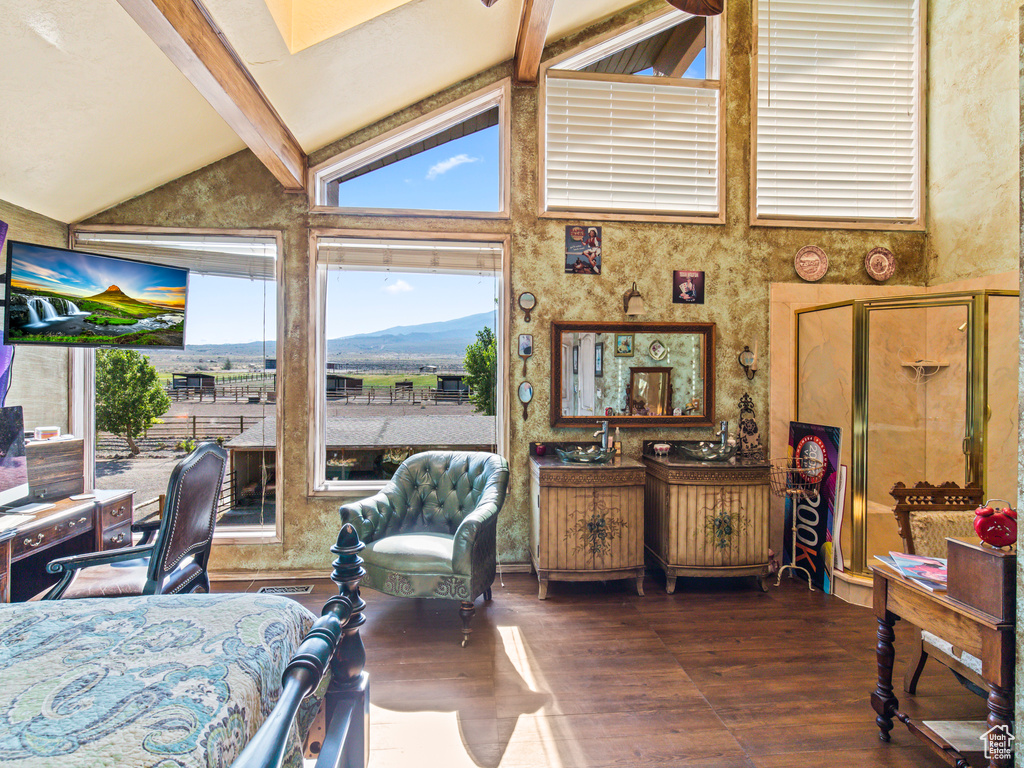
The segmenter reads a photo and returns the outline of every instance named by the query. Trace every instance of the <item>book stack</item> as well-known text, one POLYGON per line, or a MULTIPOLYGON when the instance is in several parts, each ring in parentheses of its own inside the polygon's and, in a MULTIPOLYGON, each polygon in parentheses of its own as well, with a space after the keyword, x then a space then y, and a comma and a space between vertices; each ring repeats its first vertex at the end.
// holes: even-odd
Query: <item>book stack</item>
POLYGON ((947 560, 943 558, 920 556, 891 551, 888 556, 876 555, 875 558, 906 578, 933 592, 945 592, 947 588, 947 560))

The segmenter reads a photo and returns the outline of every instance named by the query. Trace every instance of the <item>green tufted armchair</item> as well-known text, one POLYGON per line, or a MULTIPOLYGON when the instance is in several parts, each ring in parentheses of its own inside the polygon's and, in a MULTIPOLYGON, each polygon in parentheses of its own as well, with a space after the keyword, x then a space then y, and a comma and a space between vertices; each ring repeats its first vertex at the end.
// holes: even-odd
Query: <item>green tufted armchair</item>
POLYGON ((471 631, 469 624, 475 612, 473 601, 481 594, 490 601, 496 565, 496 522, 505 498, 508 482, 507 460, 492 453, 431 451, 413 455, 403 462, 387 485, 374 496, 340 507, 341 524, 352 523, 367 548, 361 553, 367 574, 361 585, 395 596, 460 600, 464 647, 471 631))

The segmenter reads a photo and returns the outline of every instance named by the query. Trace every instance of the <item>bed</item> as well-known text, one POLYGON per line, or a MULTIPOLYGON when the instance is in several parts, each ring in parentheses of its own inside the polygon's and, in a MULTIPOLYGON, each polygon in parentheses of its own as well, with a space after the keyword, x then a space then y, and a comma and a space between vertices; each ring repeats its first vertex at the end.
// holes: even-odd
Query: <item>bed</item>
POLYGON ((357 630, 363 620, 357 586, 361 571, 356 539, 348 568, 336 561, 334 577, 343 588, 327 605, 319 618, 290 598, 255 594, 175 595, 46 601, 0 605, 0 760, 5 768, 197 768, 201 766, 282 766, 302 768, 304 737, 325 696, 333 716, 312 748, 329 764, 327 746, 342 751, 353 734, 353 757, 341 765, 361 765, 365 754, 366 675, 362 671, 363 653, 357 630), (337 707, 340 692, 350 705, 337 707), (332 681, 327 669, 334 663, 336 674, 332 681))

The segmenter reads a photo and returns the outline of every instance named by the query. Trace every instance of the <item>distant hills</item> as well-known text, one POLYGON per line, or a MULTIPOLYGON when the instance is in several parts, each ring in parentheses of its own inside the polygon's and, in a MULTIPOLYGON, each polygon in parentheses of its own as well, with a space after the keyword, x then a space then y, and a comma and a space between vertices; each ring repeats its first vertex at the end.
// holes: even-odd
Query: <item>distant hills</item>
MULTIPOLYGON (((486 326, 494 327, 494 314, 487 312, 446 321, 403 326, 396 326, 373 332, 342 337, 328 340, 326 348, 328 361, 355 356, 413 356, 417 355, 440 356, 462 356, 467 346, 475 341, 477 332, 486 326)), ((187 344, 185 353, 216 357, 260 357, 264 351, 264 342, 258 341, 241 344, 215 344, 195 345, 187 344)), ((276 344, 269 340, 266 344, 266 356, 276 357, 276 344)))

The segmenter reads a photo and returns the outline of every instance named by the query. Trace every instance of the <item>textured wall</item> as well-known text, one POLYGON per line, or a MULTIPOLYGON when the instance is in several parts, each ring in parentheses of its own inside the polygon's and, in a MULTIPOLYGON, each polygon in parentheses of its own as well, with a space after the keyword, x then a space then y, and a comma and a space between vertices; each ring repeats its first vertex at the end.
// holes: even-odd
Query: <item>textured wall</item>
MULTIPOLYGON (((1018 170, 1017 209, 1019 214, 1024 211, 1024 6, 1020 7, 1018 14, 1018 28, 1020 32, 1018 39, 1018 170)), ((1018 557, 1016 600, 1017 608, 1016 645, 1018 649, 1024 647, 1024 564, 1024 558, 1018 557)), ((1018 367, 1018 435, 1024 430, 1024 364, 1018 367)), ((1021 214, 1018 245, 1019 288, 1024 292, 1024 215, 1021 214)), ((1024 716, 1024 685, 1017 684, 1015 688, 1015 720, 1021 723, 1024 716)), ((1018 443, 1018 500, 1020 490, 1024 485, 1024 444, 1018 443)), ((1024 303, 1021 307, 1018 341, 1018 360, 1024 361, 1024 303)), ((1018 653, 1016 658, 1015 679, 1019 681, 1024 680, 1024 654, 1018 653)), ((1015 756, 1017 765, 1024 764, 1024 739, 1017 739, 1015 756)))
MULTIPOLYGON (((21 405, 24 409, 25 427, 31 429, 36 426, 57 425, 65 432, 69 431, 69 351, 60 348, 38 349, 19 347, 16 351, 10 390, 5 401, 8 406, 21 405)), ((68 247, 68 226, 62 223, 0 200, 0 220, 9 224, 8 239, 60 247, 68 247)), ((6 260, 6 245, 1 257, 6 260)))
POLYGON ((1018 260, 1018 207, 1015 201, 1018 182, 1016 153, 1018 96, 1017 65, 1017 0, 992 0, 980 4, 959 0, 929 0, 928 112, 928 285, 1016 269, 1018 260))
MULTIPOLYGON (((285 387, 279 405, 284 432, 282 473, 285 529, 284 545, 216 547, 213 566, 218 570, 323 568, 327 560, 325 550, 336 530, 336 509, 342 497, 307 497, 307 441, 311 409, 307 394, 309 332, 307 227, 342 227, 447 232, 511 233, 511 286, 513 295, 528 289, 539 297, 532 323, 523 323, 521 311, 512 313, 511 334, 534 333, 536 353, 528 363, 528 377, 537 392, 526 423, 515 397, 523 366, 510 344, 509 389, 512 478, 509 498, 499 526, 499 553, 504 562, 524 562, 527 556, 529 506, 526 446, 529 441, 574 440, 590 434, 583 430, 554 430, 548 425, 550 320, 620 320, 621 295, 635 279, 647 302, 649 321, 717 322, 717 418, 737 421, 739 396, 750 391, 764 433, 768 423, 768 284, 797 281, 791 262, 800 246, 816 243, 828 252, 831 264, 823 283, 872 284, 863 269, 863 255, 879 244, 892 248, 899 261, 896 281, 906 285, 924 285, 924 235, 915 233, 752 228, 749 224, 750 92, 751 17, 749 3, 733 3, 728 21, 726 106, 727 220, 726 225, 688 225, 627 222, 604 222, 602 276, 563 275, 564 225, 577 220, 538 219, 538 181, 537 90, 514 87, 512 102, 512 218, 505 220, 434 218, 364 217, 308 213, 304 197, 283 194, 270 176, 248 152, 240 153, 94 217, 89 223, 280 229, 285 232, 285 336, 279 340, 279 379, 285 387), (671 272, 675 269, 703 269, 708 277, 705 306, 671 304, 671 272), (760 372, 750 383, 735 360, 744 345, 756 342, 763 353, 760 372)), ((488 71, 310 155, 311 165, 510 74, 507 63, 488 71)), ((662 0, 653 0, 549 47, 548 56, 664 5, 662 0)), ((706 436, 710 430, 623 430, 625 452, 637 456, 642 439, 706 436)))

